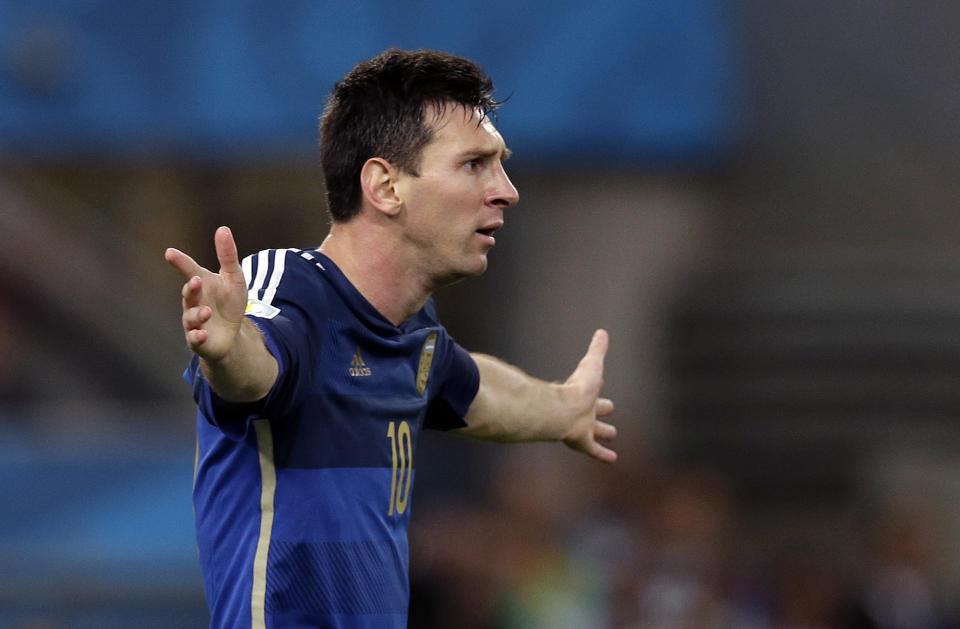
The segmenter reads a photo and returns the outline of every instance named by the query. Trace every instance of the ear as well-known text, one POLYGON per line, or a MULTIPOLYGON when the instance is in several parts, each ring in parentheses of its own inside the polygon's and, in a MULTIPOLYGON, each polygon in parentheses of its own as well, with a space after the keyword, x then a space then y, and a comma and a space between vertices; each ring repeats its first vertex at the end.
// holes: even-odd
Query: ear
POLYGON ((395 216, 401 210, 402 202, 396 193, 395 186, 398 170, 385 159, 378 157, 367 159, 361 170, 360 179, 362 192, 365 200, 376 209, 389 216, 395 216))

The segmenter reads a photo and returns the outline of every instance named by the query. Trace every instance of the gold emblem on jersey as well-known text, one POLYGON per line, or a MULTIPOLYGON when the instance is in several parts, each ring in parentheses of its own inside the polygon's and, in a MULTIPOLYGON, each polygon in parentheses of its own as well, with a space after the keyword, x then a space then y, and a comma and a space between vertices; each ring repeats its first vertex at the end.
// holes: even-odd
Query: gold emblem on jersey
POLYGON ((362 377, 369 376, 373 373, 370 368, 366 366, 365 362, 359 349, 357 348, 351 361, 351 365, 349 369, 349 374, 354 377, 362 377))
POLYGON ((420 357, 416 380, 416 385, 418 393, 423 396, 425 392, 435 351, 437 336, 437 332, 431 332, 426 339, 423 346, 420 357))

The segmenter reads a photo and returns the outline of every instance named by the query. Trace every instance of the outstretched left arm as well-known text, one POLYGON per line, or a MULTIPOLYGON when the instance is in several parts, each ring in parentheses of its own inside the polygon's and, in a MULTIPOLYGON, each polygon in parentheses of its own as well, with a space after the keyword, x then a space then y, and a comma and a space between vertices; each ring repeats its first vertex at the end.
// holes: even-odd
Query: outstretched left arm
POLYGON ((611 463, 617 460, 617 453, 603 444, 616 437, 616 427, 599 419, 612 414, 614 406, 612 401, 599 396, 603 383, 603 364, 610 339, 604 330, 597 330, 587 351, 570 377, 564 383, 549 383, 530 376, 519 369, 487 355, 471 354, 480 371, 480 386, 465 419, 467 426, 458 430, 460 434, 485 440, 511 442, 562 440, 566 445, 601 461, 611 463))

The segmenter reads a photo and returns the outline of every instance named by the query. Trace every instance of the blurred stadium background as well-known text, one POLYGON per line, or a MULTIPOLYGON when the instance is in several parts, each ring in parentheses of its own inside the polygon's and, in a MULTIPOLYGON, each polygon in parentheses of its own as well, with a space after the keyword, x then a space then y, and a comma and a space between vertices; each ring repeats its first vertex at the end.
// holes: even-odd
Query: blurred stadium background
POLYGON ((354 64, 390 46, 441 48, 479 60, 508 99, 498 123, 516 155, 509 165, 523 201, 510 213, 487 275, 437 295, 444 322, 466 347, 494 353, 550 380, 567 376, 597 325, 612 331, 606 390, 618 403, 620 464, 607 469, 554 446, 488 446, 430 434, 420 444, 413 528, 411 627, 598 629, 698 627, 951 627, 954 623, 960 575, 960 224, 955 210, 960 184, 959 6, 948 3, 866 3, 681 0, 666 2, 441 3, 208 1, 0 0, 0 627, 17 629, 203 627, 207 622, 192 533, 193 410, 180 374, 188 358, 178 326, 178 280, 161 259, 165 246, 176 246, 211 264, 214 227, 231 224, 242 250, 319 244, 326 230, 315 142, 316 117, 333 82, 354 64))

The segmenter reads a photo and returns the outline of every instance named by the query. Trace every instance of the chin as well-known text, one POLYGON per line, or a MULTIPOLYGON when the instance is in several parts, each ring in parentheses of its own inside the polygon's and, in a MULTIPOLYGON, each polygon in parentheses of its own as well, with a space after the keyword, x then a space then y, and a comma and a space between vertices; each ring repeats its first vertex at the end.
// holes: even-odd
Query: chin
POLYGON ((483 254, 473 267, 472 270, 467 273, 467 275, 472 276, 478 276, 483 274, 487 270, 488 264, 488 260, 486 254, 483 254))
POLYGON ((487 270, 488 262, 485 254, 480 259, 471 264, 466 264, 462 267, 458 269, 452 270, 439 281, 437 283, 438 286, 448 286, 472 277, 476 277, 481 275, 487 270))
POLYGON ((464 256, 456 267, 453 273, 463 277, 473 277, 481 275, 487 270, 488 264, 487 252, 479 252, 468 256, 464 256))

